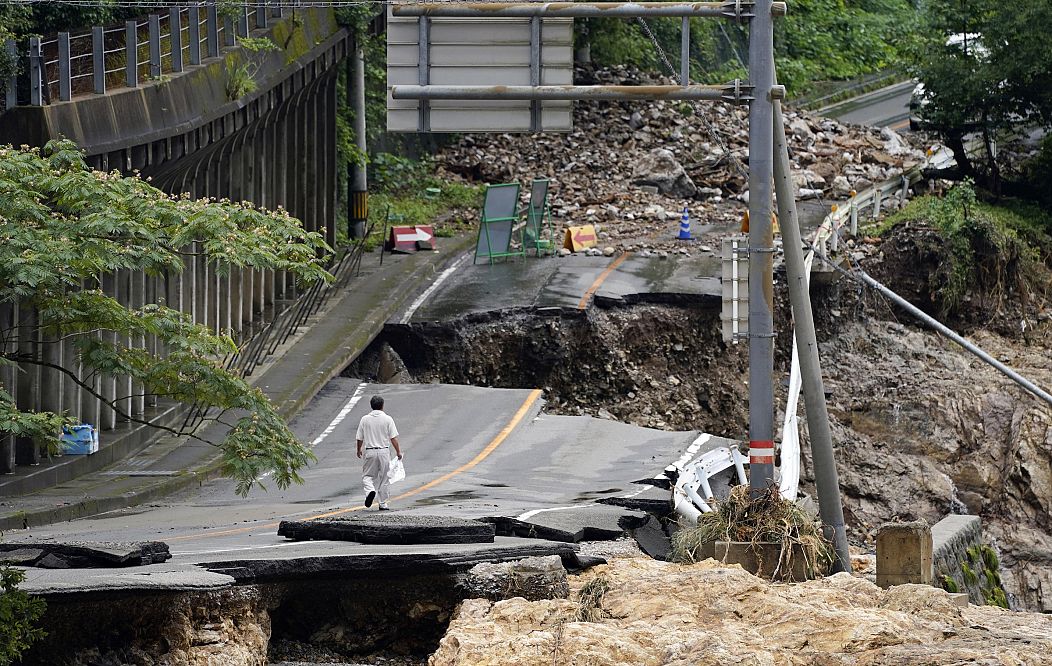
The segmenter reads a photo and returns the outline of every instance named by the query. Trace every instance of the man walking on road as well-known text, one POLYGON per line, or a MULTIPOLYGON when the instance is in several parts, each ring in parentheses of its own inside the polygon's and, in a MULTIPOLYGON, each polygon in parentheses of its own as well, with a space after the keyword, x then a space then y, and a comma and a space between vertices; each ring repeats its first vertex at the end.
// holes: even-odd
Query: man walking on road
POLYGON ((363 483, 366 494, 365 506, 370 508, 375 498, 379 500, 379 511, 389 510, 389 456, 388 443, 393 446, 398 459, 403 459, 397 438, 398 433, 393 419, 383 411, 384 403, 383 397, 376 395, 371 398, 370 403, 372 411, 361 419, 356 434, 358 458, 363 458, 363 483))

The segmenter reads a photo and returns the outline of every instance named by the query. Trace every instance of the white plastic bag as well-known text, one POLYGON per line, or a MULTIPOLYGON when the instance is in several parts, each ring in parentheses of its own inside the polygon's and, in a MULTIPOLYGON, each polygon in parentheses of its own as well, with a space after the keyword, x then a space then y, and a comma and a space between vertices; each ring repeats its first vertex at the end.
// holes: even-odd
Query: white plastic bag
POLYGON ((396 457, 390 461, 388 477, 388 481, 392 484, 402 480, 405 478, 405 472, 402 460, 396 457))

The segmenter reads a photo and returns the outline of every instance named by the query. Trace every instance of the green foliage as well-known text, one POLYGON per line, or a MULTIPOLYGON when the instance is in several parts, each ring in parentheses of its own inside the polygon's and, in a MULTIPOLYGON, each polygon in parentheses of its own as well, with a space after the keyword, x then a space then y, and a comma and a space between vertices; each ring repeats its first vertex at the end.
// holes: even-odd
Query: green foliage
POLYGON ((983 564, 989 570, 993 572, 998 572, 1000 568, 999 558, 995 550, 990 546, 985 544, 980 547, 980 551, 983 564))
POLYGON ((987 604, 996 606, 1007 609, 1009 608, 1006 592, 1000 586, 992 589, 987 590, 985 594, 985 599, 987 604))
POLYGON ((961 563, 961 571, 965 585, 972 586, 979 584, 979 578, 975 571, 970 567, 968 563, 961 563))
POLYGON ((959 593, 959 587, 956 581, 950 576, 944 574, 941 578, 941 582, 942 588, 946 591, 950 593, 959 593))
MULTIPOLYGON (((848 79, 887 68, 895 64, 916 28, 917 14, 911 0, 800 0, 793 3, 787 16, 776 21, 776 60, 779 81, 793 94, 805 93, 815 82, 830 79, 848 79)), ((588 43, 593 61, 600 65, 631 65, 668 74, 656 50, 638 22, 607 18, 575 21, 575 40, 578 45, 588 43)), ((746 77, 745 68, 748 51, 747 31, 741 26, 703 19, 692 19, 690 58, 695 81, 713 82, 746 77)), ((648 25, 675 68, 680 66, 680 23, 678 19, 650 19, 648 25)))
POLYGON ((978 545, 974 545, 966 549, 966 555, 969 562, 974 564, 978 564, 980 559, 979 547, 978 545))
POLYGON ((277 45, 267 38, 258 38, 244 37, 238 39, 237 43, 241 50, 240 55, 228 57, 227 62, 227 82, 226 89, 227 97, 232 101, 257 91, 258 83, 255 77, 263 63, 267 53, 278 50, 277 45), (240 61, 235 60, 239 57, 240 61))
POLYGON ((843 80, 888 68, 895 64, 901 50, 911 39, 916 28, 917 14, 910 0, 802 0, 793 3, 787 16, 776 21, 776 63, 779 83, 785 85, 792 94, 808 91, 813 82, 826 79, 843 80))
POLYGON ((910 51, 907 66, 909 73, 924 83, 927 102, 923 109, 924 120, 952 149, 963 174, 974 178, 987 189, 999 194, 1004 166, 992 148, 1001 133, 1030 125, 1049 127, 1052 121, 1052 54, 1047 47, 1047 33, 1052 27, 1052 4, 1046 1, 1018 3, 1010 11, 994 0, 929 0, 924 4, 922 37, 910 51), (965 136, 976 132, 983 148, 974 155, 965 148, 965 136), (957 43, 948 43, 950 36, 958 36, 957 43))
POLYGON ((1052 286, 1052 276, 1045 261, 1052 246, 1050 218, 1029 204, 1015 202, 996 206, 978 201, 975 190, 970 182, 964 182, 950 190, 945 197, 926 196, 916 199, 886 221, 885 230, 907 221, 914 221, 933 227, 944 241, 944 259, 932 276, 932 291, 940 305, 940 314, 944 316, 958 313, 966 296, 976 294, 994 304, 1000 304, 1009 292, 1020 294, 1025 298, 1034 293, 1047 292, 1052 286))
POLYGON ((45 632, 35 625, 45 611, 45 602, 37 597, 32 597, 17 587, 24 579, 24 573, 20 570, 0 565, 0 666, 6 666, 17 661, 26 649, 45 636, 45 632))
MULTIPOLYGON (((231 338, 195 324, 185 314, 158 304, 129 309, 101 291, 98 276, 120 270, 140 270, 152 275, 183 270, 185 257, 197 254, 207 259, 221 274, 235 267, 286 271, 305 282, 332 279, 321 264, 329 249, 320 235, 307 231, 284 211, 269 212, 244 204, 166 195, 139 179, 90 170, 71 141, 51 142, 42 151, 0 148, 0 303, 17 301, 37 307, 40 334, 71 336, 86 370, 129 377, 144 384, 146 392, 193 404, 218 408, 218 420, 233 414, 230 432, 217 445, 221 451, 224 473, 236 480, 238 493, 247 493, 263 473, 272 473, 279 488, 288 486, 313 456, 299 443, 262 392, 225 370, 216 359, 237 350, 231 338), (124 339, 154 337, 169 351, 163 358, 124 344, 124 339)), ((21 413, 7 394, 0 394, 0 428, 14 429, 42 443, 53 444, 62 415, 21 413)), ((10 351, 0 355, 6 362, 45 363, 10 351)), ((55 368, 79 383, 77 376, 63 368, 55 368)), ((16 331, 6 331, 9 341, 18 337, 16 331)), ((93 391, 91 384, 81 383, 83 390, 93 391)))

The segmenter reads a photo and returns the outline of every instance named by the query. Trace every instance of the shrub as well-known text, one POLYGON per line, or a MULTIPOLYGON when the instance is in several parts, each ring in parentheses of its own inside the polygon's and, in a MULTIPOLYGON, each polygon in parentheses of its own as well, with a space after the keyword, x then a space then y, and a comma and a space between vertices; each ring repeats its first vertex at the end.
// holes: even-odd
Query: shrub
POLYGON ((45 636, 45 632, 34 625, 45 611, 45 603, 41 598, 32 597, 16 587, 24 580, 25 574, 19 570, 8 567, 0 567, 0 666, 6 666, 18 660, 28 647, 45 636))

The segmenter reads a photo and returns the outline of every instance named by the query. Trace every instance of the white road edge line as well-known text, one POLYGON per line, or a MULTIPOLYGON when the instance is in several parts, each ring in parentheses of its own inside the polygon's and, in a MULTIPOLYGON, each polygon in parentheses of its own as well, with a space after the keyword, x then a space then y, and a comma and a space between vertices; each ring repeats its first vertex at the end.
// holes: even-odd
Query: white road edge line
MULTIPOLYGON (((701 433, 695 440, 685 451, 678 460, 665 469, 673 468, 682 470, 687 463, 692 459, 700 448, 712 438, 712 435, 708 433, 701 433)), ((663 473, 656 476, 655 478, 666 478, 663 473)))
POLYGON ((442 272, 439 275, 435 280, 410 306, 399 322, 401 324, 408 324, 410 320, 415 313, 438 287, 471 256, 470 252, 465 254, 442 272))
POLYGON ((524 521, 540 513, 581 508, 589 505, 583 504, 584 505, 579 505, 559 507, 545 508, 528 511, 516 517, 517 520, 524 521))
MULTIPOLYGON (((328 437, 342 422, 361 399, 364 395, 368 383, 362 382, 355 390, 351 397, 332 421, 328 425, 307 447, 310 451, 313 449, 328 437)), ((256 478, 257 482, 272 475, 274 471, 269 471, 256 478)))

